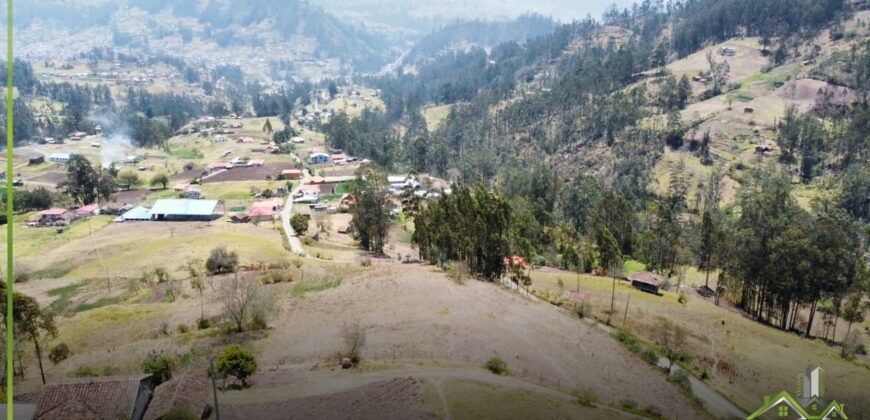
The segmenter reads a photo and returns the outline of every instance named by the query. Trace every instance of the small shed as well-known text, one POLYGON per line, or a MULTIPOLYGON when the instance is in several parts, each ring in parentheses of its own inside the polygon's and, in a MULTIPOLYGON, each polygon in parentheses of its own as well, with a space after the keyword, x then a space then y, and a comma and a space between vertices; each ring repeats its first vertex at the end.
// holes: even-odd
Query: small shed
POLYGON ((653 273, 645 271, 632 273, 629 279, 631 282, 632 287, 642 291, 654 294, 659 294, 659 289, 664 282, 664 278, 653 273))

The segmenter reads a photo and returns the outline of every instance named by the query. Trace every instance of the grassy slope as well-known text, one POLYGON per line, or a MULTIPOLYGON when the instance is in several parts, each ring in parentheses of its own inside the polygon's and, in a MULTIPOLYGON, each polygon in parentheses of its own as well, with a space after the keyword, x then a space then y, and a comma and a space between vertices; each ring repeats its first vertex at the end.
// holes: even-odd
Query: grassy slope
MULTIPOLYGON (((833 348, 819 340, 806 340, 794 335, 777 330, 746 318, 736 311, 717 306, 692 295, 686 305, 679 304, 676 293, 666 291, 662 297, 636 291, 625 283, 619 283, 616 290, 616 312, 613 323, 621 327, 626 303, 630 294, 627 326, 636 334, 649 341, 655 341, 653 328, 656 317, 665 317, 688 329, 690 333, 689 352, 693 357, 692 367, 696 374, 711 367, 701 359, 711 357, 711 344, 738 366, 738 375, 732 384, 721 371, 709 383, 746 410, 759 404, 761 397, 782 389, 793 390, 793 377, 808 365, 821 366, 826 370, 828 393, 865 412, 870 411, 870 403, 862 392, 870 387, 870 364, 866 361, 855 363, 839 358, 839 348, 833 348), (722 350, 732 345, 736 351, 722 350)), ((577 274, 534 272, 533 287, 554 292, 559 292, 558 281, 562 280, 565 292, 575 290, 579 277, 579 290, 590 293, 594 316, 607 320, 606 310, 610 307, 611 279, 577 274)), ((687 283, 703 284, 703 273, 687 273, 687 283)))

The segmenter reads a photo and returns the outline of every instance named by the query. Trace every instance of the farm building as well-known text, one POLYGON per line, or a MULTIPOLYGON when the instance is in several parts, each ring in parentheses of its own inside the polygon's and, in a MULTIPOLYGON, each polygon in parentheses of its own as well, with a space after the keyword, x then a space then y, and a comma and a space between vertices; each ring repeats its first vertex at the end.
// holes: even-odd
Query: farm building
POLYGON ((74 210, 72 212, 74 218, 80 218, 93 216, 99 214, 100 210, 99 206, 96 204, 90 204, 85 206, 84 206, 74 210))
POLYGON ((41 164, 45 162, 45 156, 41 154, 34 154, 28 157, 28 165, 37 165, 41 164))
POLYGON ((54 153, 49 156, 49 161, 60 164, 65 164, 69 162, 75 154, 69 153, 54 153))
POLYGON ((151 219, 157 221, 210 221, 215 219, 220 216, 215 212, 218 201, 214 200, 169 199, 162 199, 157 201, 151 209, 151 219))
POLYGON ((198 200, 198 199, 202 198, 202 194, 201 190, 198 186, 192 185, 187 185, 184 190, 184 197, 188 199, 198 200))
POLYGON ((121 221, 146 221, 151 220, 151 213, 149 209, 141 206, 132 209, 124 213, 120 217, 121 221))
POLYGON ((75 132, 70 133, 68 137, 72 140, 77 141, 82 139, 87 136, 86 132, 77 131, 75 132))
POLYGON ((302 178, 303 174, 302 170, 296 169, 286 169, 288 170, 283 170, 281 174, 282 174, 285 179, 292 180, 297 180, 302 178))
POLYGON ((209 385, 205 376, 189 372, 179 375, 174 375, 172 379, 157 386, 154 391, 152 400, 149 404, 143 420, 155 420, 164 418, 174 407, 182 407, 199 418, 207 418, 212 409, 209 405, 209 385))
POLYGON ((655 294, 659 294, 659 289, 664 282, 664 278, 663 278, 650 272, 643 271, 645 272, 635 272, 629 277, 632 287, 642 291, 655 294))
POLYGON ((36 217, 28 221, 28 226, 44 226, 68 224, 72 216, 68 210, 63 208, 52 208, 40 212, 36 217))
POLYGON ((113 419, 120 418, 138 420, 143 418, 150 399, 150 387, 151 375, 136 375, 132 376, 118 376, 75 378, 45 385, 35 399, 36 410, 33 420, 64 419, 113 419))
POLYGON ((257 202, 253 203, 249 212, 248 215, 251 219, 259 221, 266 221, 271 220, 275 217, 282 206, 282 201, 277 199, 273 200, 257 202))
POLYGON ((340 154, 333 154, 331 157, 332 161, 337 165, 342 165, 348 163, 348 156, 342 153, 338 153, 340 154))
POLYGON ((309 156, 309 163, 312 164, 322 164, 329 163, 330 159, 330 156, 324 153, 314 153, 309 156))

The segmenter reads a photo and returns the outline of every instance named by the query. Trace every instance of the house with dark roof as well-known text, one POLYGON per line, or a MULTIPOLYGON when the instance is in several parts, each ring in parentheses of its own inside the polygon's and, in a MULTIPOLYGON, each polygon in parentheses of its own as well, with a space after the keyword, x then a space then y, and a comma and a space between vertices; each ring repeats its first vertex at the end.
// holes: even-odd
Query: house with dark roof
POLYGON ((151 375, 115 376, 93 378, 75 378, 45 385, 35 401, 36 409, 33 420, 50 420, 57 419, 80 420, 124 419, 141 420, 151 399, 150 385, 151 375))
POLYGON ((664 278, 655 274, 650 272, 643 271, 634 273, 629 277, 632 287, 642 291, 654 294, 659 294, 659 290, 665 280, 664 278))
POLYGON ((178 375, 156 387, 152 398, 144 415, 144 420, 160 420, 175 407, 179 407, 200 418, 207 418, 211 410, 209 399, 209 384, 206 377, 191 371, 178 375))

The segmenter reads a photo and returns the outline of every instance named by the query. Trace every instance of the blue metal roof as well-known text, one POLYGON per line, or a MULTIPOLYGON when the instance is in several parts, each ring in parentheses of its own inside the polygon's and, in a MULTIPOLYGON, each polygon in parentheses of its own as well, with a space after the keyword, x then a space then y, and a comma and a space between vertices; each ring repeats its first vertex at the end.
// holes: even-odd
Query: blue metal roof
POLYGON ((151 220, 151 213, 149 209, 140 206, 132 209, 124 213, 121 217, 124 220, 151 220))
POLYGON ((189 216, 210 216, 215 214, 215 209, 218 203, 217 200, 172 199, 171 199, 162 199, 157 201, 151 209, 150 213, 153 215, 166 215, 189 216))

